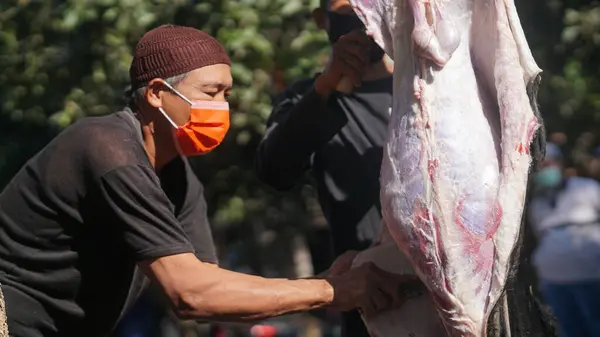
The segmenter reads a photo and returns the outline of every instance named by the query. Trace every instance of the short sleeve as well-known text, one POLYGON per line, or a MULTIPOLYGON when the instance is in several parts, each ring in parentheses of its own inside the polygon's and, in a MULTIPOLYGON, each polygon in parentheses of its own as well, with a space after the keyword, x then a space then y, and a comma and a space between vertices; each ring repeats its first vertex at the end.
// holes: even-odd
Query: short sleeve
POLYGON ((101 175, 98 181, 100 195, 108 213, 103 215, 114 222, 112 225, 123 238, 126 247, 137 262, 148 260, 170 255, 194 252, 194 249, 187 235, 174 214, 173 206, 160 186, 158 178, 149 167, 138 165, 126 165, 111 170, 101 175))

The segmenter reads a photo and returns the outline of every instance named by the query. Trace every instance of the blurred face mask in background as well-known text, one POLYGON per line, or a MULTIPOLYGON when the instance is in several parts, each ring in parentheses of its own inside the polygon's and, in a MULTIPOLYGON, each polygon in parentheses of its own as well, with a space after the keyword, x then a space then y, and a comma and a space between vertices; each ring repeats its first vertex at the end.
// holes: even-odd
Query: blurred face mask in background
POLYGON ((163 82, 166 86, 186 102, 190 104, 190 118, 187 123, 182 126, 175 124, 162 107, 158 109, 176 130, 175 135, 178 144, 182 155, 187 156, 192 156, 201 155, 209 152, 221 144, 230 126, 230 114, 228 102, 216 101, 207 101, 201 100, 191 101, 182 94, 164 81, 163 82))
POLYGON ((562 173, 559 167, 555 165, 551 165, 544 168, 537 172, 533 177, 535 185, 540 188, 550 188, 558 186, 562 180, 562 173))

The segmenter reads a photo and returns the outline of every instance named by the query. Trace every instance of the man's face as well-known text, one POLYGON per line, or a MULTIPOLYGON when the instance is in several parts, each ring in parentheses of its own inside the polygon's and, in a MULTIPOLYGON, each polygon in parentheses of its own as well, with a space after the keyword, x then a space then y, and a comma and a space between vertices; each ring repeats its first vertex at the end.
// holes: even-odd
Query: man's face
MULTIPOLYGON (((329 0, 327 8, 319 8, 313 13, 316 21, 319 27, 326 30, 330 41, 333 44, 342 36, 349 33, 354 30, 362 30, 366 28, 353 10, 349 0, 329 0)), ((371 53, 370 57, 372 63, 377 62, 382 60, 384 52, 374 41, 371 47, 371 53)))
MULTIPOLYGON (((174 88, 191 101, 203 100, 204 101, 225 101, 231 90, 232 84, 232 77, 229 65, 221 64, 216 64, 191 71, 186 78, 174 88)), ((162 108, 171 118, 177 125, 183 125, 190 119, 190 104, 182 99, 176 94, 163 86, 163 90, 160 94, 162 108)))

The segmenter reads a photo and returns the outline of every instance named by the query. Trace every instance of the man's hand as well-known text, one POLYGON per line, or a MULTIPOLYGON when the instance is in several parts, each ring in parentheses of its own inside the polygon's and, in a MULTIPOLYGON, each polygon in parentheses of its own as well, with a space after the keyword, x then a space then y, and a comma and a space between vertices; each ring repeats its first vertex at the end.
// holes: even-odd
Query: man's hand
POLYGON ((331 61, 325 70, 317 79, 315 85, 315 89, 317 93, 323 96, 327 96, 334 91, 336 87, 342 78, 347 77, 351 80, 352 84, 356 86, 360 85, 364 70, 368 64, 369 56, 370 41, 366 34, 359 30, 355 30, 341 37, 333 46, 333 52, 331 61))
POLYGON ((351 269, 354 260, 360 251, 350 250, 342 254, 334 261, 330 267, 324 274, 325 277, 331 277, 340 275, 344 273, 351 269))
POLYGON ((326 278, 332 286, 334 290, 334 297, 331 307, 341 311, 348 311, 357 308, 366 317, 371 317, 379 312, 400 307, 407 299, 421 295, 426 291, 425 287, 415 275, 400 275, 387 272, 379 268, 372 263, 366 263, 340 275, 334 276, 330 276, 326 278))

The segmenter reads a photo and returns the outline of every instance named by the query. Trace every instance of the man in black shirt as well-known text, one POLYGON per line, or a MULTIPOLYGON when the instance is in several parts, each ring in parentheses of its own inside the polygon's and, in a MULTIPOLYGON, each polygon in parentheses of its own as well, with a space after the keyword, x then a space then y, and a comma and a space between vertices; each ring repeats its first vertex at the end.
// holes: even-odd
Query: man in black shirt
POLYGON ((25 164, 0 195, 0 282, 5 299, 9 332, 14 337, 85 336, 106 336, 151 281, 163 291, 177 316, 205 320, 240 321, 258 319, 327 306, 341 310, 360 308, 369 313, 402 303, 395 290, 409 279, 387 273, 371 265, 357 270, 347 270, 348 261, 341 259, 321 278, 298 280, 267 279, 228 271, 218 267, 207 218, 202 186, 192 171, 185 157, 205 153, 213 149, 221 142, 229 126, 229 114, 226 98, 232 84, 228 55, 213 37, 189 27, 161 26, 145 34, 137 46, 130 70, 131 86, 137 95, 131 107, 107 116, 85 118, 68 128, 25 164))
MULTIPOLYGON (((379 198, 379 175, 382 156, 382 147, 387 136, 387 127, 392 101, 392 66, 387 64, 383 50, 363 33, 364 26, 353 11, 347 0, 324 0, 313 13, 320 28, 326 28, 332 45, 332 55, 325 70, 314 78, 303 80, 293 84, 276 102, 272 114, 267 123, 267 132, 259 146, 256 162, 257 173, 263 181, 279 190, 289 190, 310 167, 316 182, 320 204, 331 230, 334 254, 338 256, 348 250, 361 250, 367 248, 377 237, 382 222, 379 198), (344 81, 344 77, 357 86, 348 94, 336 90, 344 81)), ((356 311, 344 314, 344 332, 346 336, 366 336, 367 332, 358 314, 356 311)))

